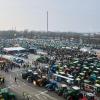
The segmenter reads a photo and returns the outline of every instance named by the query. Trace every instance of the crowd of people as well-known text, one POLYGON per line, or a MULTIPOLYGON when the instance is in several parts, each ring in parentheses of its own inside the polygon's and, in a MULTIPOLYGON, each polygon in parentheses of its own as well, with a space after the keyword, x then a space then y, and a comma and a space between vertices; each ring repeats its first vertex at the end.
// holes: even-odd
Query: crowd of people
POLYGON ((0 66, 0 70, 7 72, 9 72, 9 70, 11 70, 16 67, 20 68, 20 65, 14 63, 9 61, 5 61, 1 63, 0 66))

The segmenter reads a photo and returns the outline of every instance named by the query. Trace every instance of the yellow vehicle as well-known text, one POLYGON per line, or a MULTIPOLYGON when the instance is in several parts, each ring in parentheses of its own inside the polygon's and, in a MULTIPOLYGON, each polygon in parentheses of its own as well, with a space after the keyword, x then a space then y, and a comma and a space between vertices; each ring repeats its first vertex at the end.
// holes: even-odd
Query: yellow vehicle
POLYGON ((99 84, 100 84, 100 80, 96 80, 96 83, 99 84))
POLYGON ((40 79, 36 80, 36 85, 41 86, 45 86, 48 82, 47 78, 45 76, 40 79))
POLYGON ((100 77, 97 77, 96 83, 100 85, 100 77))

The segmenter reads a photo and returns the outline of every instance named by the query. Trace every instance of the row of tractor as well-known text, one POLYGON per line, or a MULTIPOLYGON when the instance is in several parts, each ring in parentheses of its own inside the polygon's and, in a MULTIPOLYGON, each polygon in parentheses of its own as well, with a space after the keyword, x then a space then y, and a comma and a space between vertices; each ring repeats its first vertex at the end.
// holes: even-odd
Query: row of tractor
MULTIPOLYGON (((57 96, 62 96, 63 97, 67 100, 79 100, 83 98, 84 98, 84 94, 81 90, 80 87, 76 86, 68 86, 67 84, 63 83, 56 82, 58 81, 53 79, 49 79, 45 76, 42 76, 42 77, 38 75, 38 73, 31 70, 26 70, 22 72, 22 78, 27 80, 29 82, 34 84, 34 85, 46 88, 48 91, 53 91, 59 95, 57 96)), ((94 100, 94 95, 91 96, 87 94, 86 95, 88 99, 89 100, 94 100)))
MULTIPOLYGON (((86 53, 81 52, 77 50, 54 50, 53 57, 52 54, 49 58, 49 62, 47 62, 49 66, 48 70, 46 71, 47 73, 43 74, 45 73, 41 70, 40 70, 39 74, 37 71, 28 70, 22 73, 22 77, 23 79, 27 79, 28 82, 31 82, 35 84, 35 85, 47 87, 46 88, 51 91, 55 91, 58 95, 61 95, 65 97, 66 99, 71 98, 71 99, 73 98, 84 97, 84 92, 88 99, 89 100, 94 100, 94 96, 99 96, 100 94, 100 60, 94 55, 90 54, 86 52, 86 53), (80 92, 78 94, 73 91, 77 91, 71 87, 76 86, 80 89, 80 92), (64 88, 59 86, 59 84, 63 84, 67 85, 67 89, 66 90, 64 86, 64 88), (71 95, 68 95, 69 93, 71 95), (65 95, 66 93, 67 95, 65 95), (52 79, 54 80, 51 80, 52 79)), ((42 58, 37 60, 38 62, 42 63, 46 63, 45 60, 46 59, 42 58), (41 60, 43 60, 45 61, 41 62, 41 60)), ((38 66, 37 64, 36 66, 38 66)), ((39 67, 41 68, 41 66, 39 67)), ((77 98, 76 100, 78 100, 77 98)))
POLYGON ((61 78, 66 78, 66 80, 67 84, 72 85, 76 85, 88 92, 93 92, 94 90, 96 94, 97 92, 97 96, 99 94, 100 96, 100 61, 95 57, 89 57, 91 58, 82 59, 82 60, 77 58, 72 60, 70 63, 62 65, 60 61, 59 64, 53 64, 50 68, 49 74, 50 78, 52 75, 50 74, 54 73, 54 75, 59 76, 57 77, 59 82, 61 82, 64 80, 61 78), (89 89, 92 88, 94 89, 89 89))
POLYGON ((22 73, 22 78, 25 79, 30 83, 36 84, 36 85, 40 86, 44 86, 49 82, 47 78, 45 77, 47 76, 42 76, 42 77, 36 72, 31 71, 33 70, 24 70, 22 73))

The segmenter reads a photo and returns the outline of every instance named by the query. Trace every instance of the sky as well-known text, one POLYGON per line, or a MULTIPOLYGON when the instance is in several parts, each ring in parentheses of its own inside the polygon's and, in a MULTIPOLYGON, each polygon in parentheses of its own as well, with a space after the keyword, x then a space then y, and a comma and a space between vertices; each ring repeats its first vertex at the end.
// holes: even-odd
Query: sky
POLYGON ((31 30, 42 31, 46 31, 46 13, 48 10, 49 16, 49 31, 54 31, 67 32, 71 31, 72 32, 100 32, 100 0, 0 0, 0 30, 8 30, 15 29, 16 26, 16 30, 24 30, 26 29, 31 30))

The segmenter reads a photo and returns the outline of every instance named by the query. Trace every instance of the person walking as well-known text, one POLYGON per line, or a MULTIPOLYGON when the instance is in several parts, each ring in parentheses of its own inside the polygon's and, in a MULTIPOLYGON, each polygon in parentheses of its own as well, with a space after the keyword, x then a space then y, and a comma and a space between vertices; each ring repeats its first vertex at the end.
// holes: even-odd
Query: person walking
POLYGON ((15 76, 15 83, 17 79, 15 76))

